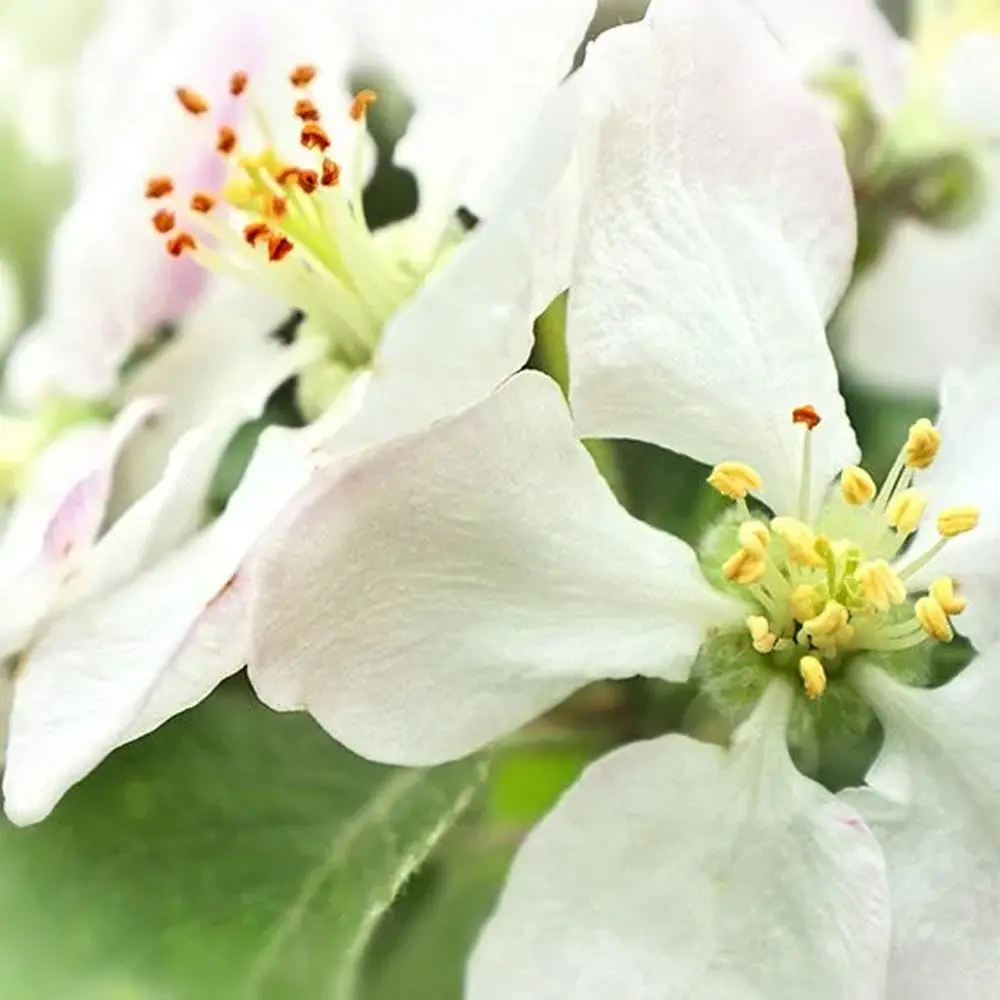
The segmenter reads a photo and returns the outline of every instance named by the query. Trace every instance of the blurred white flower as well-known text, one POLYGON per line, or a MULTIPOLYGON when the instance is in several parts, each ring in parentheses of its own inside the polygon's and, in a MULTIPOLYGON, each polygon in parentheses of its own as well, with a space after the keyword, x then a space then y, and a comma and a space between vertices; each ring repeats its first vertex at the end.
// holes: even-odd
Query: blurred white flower
POLYGON ((6 261, 0 258, 0 350, 2 350, 14 335, 18 328, 21 321, 22 309, 21 293, 19 277, 14 268, 6 261))
POLYGON ((682 682, 699 656, 698 675, 725 706, 751 713, 728 751, 673 736, 621 750, 595 766, 528 840, 469 970, 471 999, 630 996, 883 998, 888 982, 909 985, 911 963, 942 971, 914 988, 975 998, 999 971, 992 937, 952 932, 996 908, 998 851, 983 848, 1000 804, 987 782, 1000 750, 984 725, 963 737, 960 721, 981 713, 982 670, 939 692, 910 691, 906 649, 953 636, 951 618, 970 607, 967 632, 978 645, 992 641, 989 595, 999 584, 1000 519, 984 447, 998 420, 982 399, 997 370, 950 383, 940 429, 918 422, 881 492, 860 467, 823 328, 850 272, 854 232, 850 187, 835 131, 755 17, 727 0, 661 0, 641 24, 610 32, 592 48, 581 78, 604 108, 597 122, 594 177, 584 204, 568 318, 574 428, 556 386, 538 373, 518 374, 484 402, 403 440, 357 454, 322 470, 265 541, 259 563, 250 676, 263 700, 279 710, 308 709, 333 736, 367 757, 423 765, 462 756, 513 730, 593 679, 644 675, 682 682), (645 439, 715 465, 710 482, 735 500, 734 514, 698 558, 688 546, 631 518, 618 506, 575 434, 645 439), (797 772, 785 743, 794 718, 850 696, 865 719, 865 699, 899 735, 888 749, 926 778, 933 745, 948 746, 940 793, 894 787, 894 803, 866 795, 855 808, 797 772), (946 835, 959 773, 974 783, 961 808, 976 821, 968 840, 989 876, 948 899, 946 835), (747 492, 756 492, 777 516, 749 514, 747 492), (888 832, 909 807, 922 821, 888 832), (910 877, 914 856, 936 859, 910 877), (930 590, 912 604, 906 587, 930 590), (994 796, 974 815, 980 790, 994 796), (917 531, 929 507, 938 517, 917 531))
MULTIPOLYGON (((1000 6, 992 0, 913 0, 911 40, 897 39, 872 0, 751 0, 810 77, 821 78, 837 65, 857 67, 886 129, 892 155, 930 162, 951 150, 973 158, 981 175, 970 218, 938 225, 920 218, 895 221, 886 245, 872 267, 860 276, 838 319, 839 351, 847 368, 860 379, 896 390, 933 391, 948 365, 973 363, 1000 345, 1000 286, 995 279, 993 262, 1000 253, 1000 125, 1000 6)), ((971 185, 977 178, 956 176, 928 182, 927 196, 954 195, 951 185, 971 185)))

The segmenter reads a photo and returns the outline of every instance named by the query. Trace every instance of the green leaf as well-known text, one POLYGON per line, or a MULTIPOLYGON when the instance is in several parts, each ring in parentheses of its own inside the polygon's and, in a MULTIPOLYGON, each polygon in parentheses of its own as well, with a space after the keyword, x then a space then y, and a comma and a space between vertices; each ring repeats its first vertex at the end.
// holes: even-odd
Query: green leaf
POLYGON ((0 996, 28 1000, 249 1000, 345 1000, 354 996, 355 981, 367 942, 400 889, 473 800, 486 775, 483 762, 468 761, 432 770, 386 768, 361 760, 334 743, 305 716, 273 714, 246 696, 242 688, 227 688, 148 738, 121 750, 64 801, 50 820, 31 830, 0 826, 0 996))

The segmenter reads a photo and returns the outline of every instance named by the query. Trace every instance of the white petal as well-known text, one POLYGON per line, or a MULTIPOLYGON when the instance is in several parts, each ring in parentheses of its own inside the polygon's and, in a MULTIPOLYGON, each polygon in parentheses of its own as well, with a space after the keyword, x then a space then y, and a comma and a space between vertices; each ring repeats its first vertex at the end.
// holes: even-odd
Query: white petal
POLYGON ((763 16, 771 30, 787 49, 807 79, 822 75, 837 67, 856 67, 866 82, 869 95, 881 113, 888 114, 898 106, 905 95, 906 79, 906 44, 897 36, 874 0, 750 0, 750 4, 763 16))
POLYGON ((246 475, 225 513, 199 536, 121 589, 84 603, 58 618, 24 659, 16 684, 4 780, 5 812, 15 823, 26 824, 42 820, 68 788, 85 776, 115 747, 141 736, 204 698, 219 682, 242 667, 246 659, 250 587, 239 571, 243 559, 289 496, 303 484, 308 469, 293 432, 275 428, 264 436, 246 475))
POLYGON ((887 858, 893 918, 893 935, 889 1000, 978 1000, 995 994, 1000 975, 1000 737, 996 722, 1000 705, 1000 650, 994 648, 948 685, 932 691, 907 689, 870 666, 860 671, 860 687, 876 708, 886 730, 886 744, 869 780, 875 790, 850 793, 847 797, 871 822, 887 858), (902 802, 898 774, 907 776, 902 802))
POLYGON ((587 55, 603 72, 608 101, 591 201, 585 212, 568 328, 573 407, 581 434, 645 439, 709 463, 733 459, 750 462, 765 479, 764 497, 785 513, 797 496, 802 431, 790 421, 793 408, 811 403, 825 420, 814 441, 816 485, 825 486, 838 469, 857 454, 825 338, 824 321, 849 276, 854 247, 853 202, 840 144, 830 120, 805 89, 763 23, 741 5, 720 0, 655 1, 644 22, 605 33, 587 55))
POLYGON ((397 160, 418 174, 422 202, 455 209, 464 202, 477 211, 482 210, 480 181, 490 176, 546 96, 570 70, 574 54, 596 9, 596 0, 486 0, 472 4, 456 0, 428 0, 416 6, 409 0, 362 0, 353 4, 366 43, 377 59, 397 77, 415 104, 415 114, 397 151, 397 160))
POLYGON ((1000 621, 994 610, 1000 598, 1000 466, 994 457, 1000 429, 1000 409, 997 405, 997 387, 1000 376, 1000 356, 995 352, 975 369, 951 370, 943 381, 938 425, 942 436, 941 450, 931 468, 918 476, 917 485, 927 493, 931 502, 909 552, 919 555, 937 541, 936 516, 945 507, 973 505, 981 510, 980 523, 974 530, 951 540, 944 551, 908 582, 917 591, 941 575, 953 576, 970 605, 953 624, 981 650, 1000 638, 1000 621))
POLYGON ((470 961, 466 996, 471 1000, 566 1000, 672 1000, 680 997, 707 1000, 883 1000, 890 917, 884 865, 877 843, 854 811, 794 770, 783 740, 790 693, 770 691, 729 752, 676 735, 619 749, 592 766, 529 836, 514 863, 503 896, 470 961))
POLYGON ((709 623, 741 614, 703 581, 688 546, 631 518, 620 508, 572 433, 564 403, 555 384, 535 372, 517 376, 485 402, 424 432, 325 468, 268 540, 260 565, 250 677, 264 701, 279 710, 308 709, 333 736, 370 758, 399 763, 435 762, 464 755, 528 721, 592 679, 645 673, 683 680, 709 623))
POLYGON ((22 311, 20 287, 17 273, 11 264, 0 257, 0 353, 4 350, 20 324, 22 311))

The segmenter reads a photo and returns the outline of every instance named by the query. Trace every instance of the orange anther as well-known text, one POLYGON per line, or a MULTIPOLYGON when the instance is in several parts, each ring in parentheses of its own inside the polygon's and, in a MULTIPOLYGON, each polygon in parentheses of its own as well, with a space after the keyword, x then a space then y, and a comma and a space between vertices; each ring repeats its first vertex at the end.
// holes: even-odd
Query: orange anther
POLYGON ((316 189, 319 183, 319 177, 316 171, 310 170, 299 170, 297 174, 296 180, 301 190, 308 195, 313 193, 316 189))
POLYGON ((322 170, 321 181, 322 185, 328 187, 335 186, 339 183, 340 175, 340 168, 338 164, 329 158, 324 158, 322 164, 322 170))
POLYGON ((302 145, 308 149, 317 149, 322 152, 329 148, 331 144, 329 137, 323 128, 316 122, 307 121, 302 128, 300 139, 302 145))
POLYGON ((178 99, 184 109, 193 115, 201 115, 206 113, 209 109, 209 105, 205 98, 195 91, 190 88, 181 86, 177 88, 175 92, 178 99))
POLYGON ((365 116, 369 107, 378 101, 378 97, 375 91, 369 89, 365 89, 358 92, 353 99, 349 111, 350 117, 357 122, 361 121, 365 116))
POLYGON ((297 183, 299 177, 301 173, 299 168, 292 166, 288 166, 280 169, 274 175, 276 183, 282 186, 286 186, 292 183, 297 183))
POLYGON ((193 211, 204 214, 210 212, 216 204, 216 198, 211 194, 204 192, 196 192, 191 199, 190 206, 193 211))
POLYGON ((157 199, 165 197, 173 192, 174 186, 172 179, 164 175, 150 178, 146 181, 145 197, 151 199, 157 199))
POLYGON ((180 258, 185 251, 192 251, 197 248, 197 244, 193 236, 189 233, 185 231, 181 231, 175 236, 168 240, 166 245, 168 253, 173 257, 180 258))
POLYGON ((258 221, 249 224, 244 228, 243 233, 244 239, 250 246, 255 247, 260 240, 264 238, 270 238, 271 234, 271 230, 267 224, 258 221))
POLYGON ((268 240, 268 256, 270 261, 275 262, 283 260, 294 248, 293 244, 285 237, 279 234, 271 234, 268 240))
POLYGON ((236 132, 231 126, 221 126, 217 133, 216 150, 223 155, 227 155, 233 152, 238 142, 238 137, 236 132))
POLYGON ((269 206, 269 211, 272 216, 276 218, 282 218, 287 212, 287 200, 282 197, 274 196, 270 199, 269 206))
POLYGON ((230 79, 229 90, 232 96, 237 97, 243 94, 247 87, 249 80, 248 72, 243 71, 238 71, 233 73, 230 79))
POLYGON ((813 406, 809 405, 805 405, 794 409, 792 413, 792 419, 794 424, 804 424, 810 432, 821 422, 821 418, 813 406))
POLYGON ((306 64, 297 66, 293 69, 289 76, 290 81, 294 87, 301 88, 308 86, 315 78, 318 71, 316 67, 306 64))
POLYGON ((294 108, 294 115, 304 122, 318 122, 320 118, 320 113, 313 101, 307 98, 303 98, 296 101, 294 108))
POLYGON ((176 217, 174 213, 166 209, 161 209, 156 212, 152 218, 153 225, 157 232, 163 235, 167 234, 175 227, 176 221, 176 217))

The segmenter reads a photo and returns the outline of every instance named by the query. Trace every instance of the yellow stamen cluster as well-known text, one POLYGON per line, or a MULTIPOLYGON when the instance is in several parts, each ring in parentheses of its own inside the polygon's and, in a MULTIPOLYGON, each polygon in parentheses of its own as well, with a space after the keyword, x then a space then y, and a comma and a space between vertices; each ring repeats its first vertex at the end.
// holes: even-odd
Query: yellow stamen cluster
MULTIPOLYGON (((974 507, 951 507, 937 515, 938 541, 921 555, 901 563, 900 554, 928 507, 928 496, 912 485, 914 473, 929 467, 939 452, 942 436, 929 420, 914 422, 892 470, 880 489, 866 470, 853 465, 842 472, 838 492, 812 517, 807 490, 798 517, 781 514, 770 519, 752 516, 746 498, 764 486, 753 467, 732 460, 714 467, 708 481, 720 493, 736 501, 739 522, 736 551, 722 563, 723 577, 743 588, 758 610, 744 620, 753 650, 797 671, 809 698, 819 698, 826 689, 831 669, 838 670, 842 656, 865 649, 889 652, 916 646, 930 637, 947 643, 955 636, 950 618, 965 611, 966 600, 956 594, 954 580, 942 576, 932 583, 927 594, 909 605, 906 581, 927 565, 950 539, 976 527, 980 514, 974 507)), ((792 418, 804 428, 803 476, 811 460, 808 440, 821 421, 813 407, 799 407, 792 418)))

